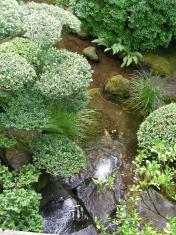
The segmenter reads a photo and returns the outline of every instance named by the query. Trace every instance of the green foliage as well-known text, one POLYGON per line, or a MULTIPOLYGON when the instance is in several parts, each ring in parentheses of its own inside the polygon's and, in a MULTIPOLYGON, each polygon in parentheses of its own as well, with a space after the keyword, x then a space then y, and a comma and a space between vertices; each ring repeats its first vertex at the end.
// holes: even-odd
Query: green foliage
POLYGON ((80 21, 74 16, 70 12, 56 6, 50 5, 44 3, 40 4, 34 2, 30 2, 26 4, 20 4, 15 0, 2 0, 0 4, 0 29, 1 27, 0 35, 0 39, 4 39, 7 36, 11 36, 16 35, 22 32, 27 38, 31 39, 39 45, 52 45, 61 39, 61 35, 63 26, 69 27, 72 31, 79 31, 80 27, 80 21))
MULTIPOLYGON (((128 66, 127 67, 134 63, 134 64, 138 64, 138 63, 141 59, 142 58, 142 54, 138 52, 129 51, 131 50, 126 46, 122 45, 122 43, 120 42, 118 43, 114 43, 110 48, 106 48, 105 51, 107 51, 112 50, 113 54, 114 56, 114 54, 118 54, 122 55, 123 59, 123 62, 121 66, 122 67, 128 66)), ((93 42, 98 42, 99 40, 98 38, 97 40, 93 40, 93 42)), ((101 45, 100 43, 97 44, 101 45)))
POLYGON ((0 40, 4 38, 13 34, 21 32, 23 28, 21 20, 22 15, 20 6, 19 5, 16 0, 1 0, 0 5, 0 40))
POLYGON ((57 107, 53 107, 51 111, 51 117, 48 123, 44 126, 44 130, 50 133, 55 133, 63 135, 68 137, 69 138, 74 138, 77 134, 78 136, 78 131, 76 123, 77 123, 78 115, 75 113, 66 112, 57 107))
POLYGON ((143 51, 155 49, 156 47, 163 46, 167 46, 176 32, 175 27, 176 22, 175 13, 176 2, 172 0, 157 0, 153 1, 135 0, 131 1, 127 0, 120 0, 116 1, 112 0, 103 0, 99 1, 95 0, 71 0, 74 12, 82 21, 84 26, 91 32, 94 37, 99 38, 103 40, 107 47, 112 47, 112 45, 120 41, 123 46, 127 46, 131 51, 143 51))
POLYGON ((49 0, 46 2, 57 5, 61 7, 68 7, 69 5, 69 0, 49 0))
POLYGON ((0 186, 4 189, 9 189, 14 187, 13 176, 13 172, 10 172, 8 168, 9 167, 4 166, 0 164, 0 186))
POLYGON ((7 229, 25 231, 41 232, 44 226, 42 217, 39 214, 39 209, 41 196, 32 190, 32 185, 34 182, 38 182, 38 179, 41 173, 34 166, 30 164, 23 166, 20 172, 9 171, 8 167, 4 166, 0 164, 0 184, 3 190, 0 194, 0 229, 7 229))
POLYGON ((176 128, 176 106, 175 102, 170 104, 162 107, 150 114, 140 126, 138 133, 137 132, 138 137, 138 141, 139 149, 144 151, 149 152, 155 144, 156 140, 158 139, 163 141, 165 145, 169 150, 170 146, 172 149, 175 144, 176 128))
POLYGON ((114 173, 113 174, 108 176, 107 179, 102 178, 98 179, 92 178, 93 183, 98 186, 101 193, 104 193, 107 188, 109 189, 113 189, 115 181, 117 174, 116 172, 114 173))
POLYGON ((166 148, 164 144, 163 143, 159 141, 160 142, 157 141, 155 145, 151 150, 152 157, 147 155, 144 151, 139 152, 139 153, 135 160, 136 169, 136 173, 140 176, 140 180, 139 184, 142 189, 145 189, 150 187, 154 187, 170 198, 174 199, 175 195, 176 188, 176 184, 174 178, 176 172, 174 167, 171 166, 175 162, 176 158, 176 145, 172 148, 166 148))
POLYGON ((61 35, 63 26, 65 26, 69 28, 73 31, 79 31, 80 29, 80 21, 71 13, 70 12, 58 7, 58 6, 49 5, 44 3, 39 4, 34 2, 30 2, 27 4, 22 5, 23 16, 22 20, 24 25, 23 26, 25 30, 26 31, 25 36, 31 39, 39 45, 45 46, 47 45, 51 45, 55 44, 58 40, 61 40, 61 35))
POLYGON ((26 164, 28 165, 24 165, 20 171, 21 172, 15 172, 14 177, 15 187, 18 188, 31 188, 32 184, 38 182, 39 177, 41 174, 41 173, 35 166, 31 164, 26 164))
POLYGON ((23 57, 24 58, 29 62, 27 63, 33 64, 37 63, 37 54, 39 50, 39 49, 35 43, 30 40, 25 38, 21 38, 17 37, 10 41, 6 42, 2 44, 0 44, 0 53, 13 53, 18 54, 18 55, 23 57))
POLYGON ((50 97, 53 99, 57 99, 58 97, 67 96, 67 97, 80 91, 84 89, 89 86, 89 85, 92 80, 92 73, 91 68, 86 59, 80 55, 76 53, 69 52, 65 50, 58 50, 55 48, 50 48, 48 51, 40 54, 41 62, 40 66, 40 70, 43 72, 40 77, 40 81, 36 81, 36 89, 38 90, 48 97, 50 97))
POLYGON ((75 113, 80 111, 85 108, 88 104, 90 100, 90 98, 89 93, 85 90, 84 89, 77 91, 78 92, 71 94, 73 95, 60 97, 59 96, 58 100, 57 100, 61 108, 67 112, 75 112, 75 113))
POLYGON ((22 231, 41 232, 44 226, 42 217, 39 214, 38 208, 39 208, 41 196, 32 190, 28 190, 23 188, 15 188, 17 189, 8 190, 4 190, 2 194, 0 194, 0 228, 2 229, 6 229, 22 231))
POLYGON ((133 80, 131 82, 131 86, 129 103, 133 104, 135 109, 142 111, 143 114, 146 115, 152 112, 163 105, 164 104, 163 97, 164 92, 157 86, 155 84, 157 77, 152 75, 153 74, 143 71, 142 72, 138 72, 133 76, 133 80))
POLYGON ((64 136, 55 134, 50 135, 44 134, 46 135, 40 135, 42 136, 37 139, 35 139, 30 143, 33 154, 33 160, 36 167, 40 169, 44 169, 47 172, 53 175, 60 175, 64 177, 68 177, 74 174, 79 172, 85 165, 86 163, 86 159, 84 154, 80 148, 75 144, 70 141, 69 139, 64 136))
POLYGON ((0 134, 0 148, 10 148, 14 147, 17 143, 17 140, 14 138, 10 138, 6 135, 7 134, 3 132, 1 133, 0 134))
POLYGON ((9 90, 7 89, 13 90, 17 90, 21 88, 26 84, 31 81, 33 81, 36 76, 35 70, 32 67, 25 59, 21 57, 16 54, 12 53, 3 53, 1 54, 0 55, 0 89, 3 90, 9 90))
POLYGON ((35 129, 42 130, 48 121, 50 117, 50 111, 46 102, 40 94, 35 92, 31 93, 33 91, 29 90, 21 90, 23 91, 19 91, 16 95, 11 97, 10 101, 5 105, 4 106, 4 112, 0 114, 1 121, 6 128, 12 128, 20 130, 30 130, 35 129))
POLYGON ((5 166, 0 164, 0 183, 4 190, 9 190, 13 188, 20 188, 31 189, 33 183, 38 182, 38 179, 41 173, 40 172, 34 165, 30 164, 24 165, 22 169, 18 172, 13 171, 9 171, 8 167, 5 166))
MULTIPOLYGON (((117 207, 116 214, 114 218, 107 218, 109 222, 114 225, 115 229, 115 231, 113 232, 109 232, 109 230, 108 226, 103 225, 103 221, 100 219, 96 218, 96 224, 97 228, 101 233, 101 235, 108 235, 112 234, 117 235, 115 234, 128 235, 160 235, 164 233, 157 231, 148 223, 142 224, 141 222, 141 218, 135 206, 136 197, 132 197, 130 200, 126 201, 122 201, 120 205, 117 207)), ((174 218, 169 218, 168 217, 166 226, 164 229, 165 234, 175 235, 176 227, 176 219, 174 218)))
POLYGON ((76 112, 68 112, 64 111, 55 105, 51 110, 51 116, 48 122, 44 127, 43 130, 48 133, 55 133, 68 137, 68 138, 73 140, 77 137, 84 138, 84 135, 87 129, 91 126, 96 124, 95 116, 95 112, 94 110, 84 109, 79 112, 75 113, 76 112))

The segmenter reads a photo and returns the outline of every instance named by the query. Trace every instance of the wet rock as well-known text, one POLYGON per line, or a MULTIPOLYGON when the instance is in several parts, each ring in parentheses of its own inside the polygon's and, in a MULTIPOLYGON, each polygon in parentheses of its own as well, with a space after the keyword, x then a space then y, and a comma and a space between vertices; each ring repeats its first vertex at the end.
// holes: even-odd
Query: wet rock
POLYGON ((166 57, 163 57, 159 55, 151 54, 147 54, 143 56, 142 61, 142 62, 150 67, 152 72, 158 75, 165 76, 167 76, 167 78, 171 78, 172 76, 173 70, 173 66, 166 57))
POLYGON ((144 220, 150 221, 154 226, 155 228, 160 229, 165 227, 167 220, 168 217, 176 217, 176 204, 170 201, 162 195, 156 191, 152 189, 150 189, 148 190, 143 192, 141 196, 139 197, 138 202, 139 208, 139 212, 141 216, 144 220))
POLYGON ((34 183, 34 185, 35 191, 40 192, 45 188, 49 180, 49 176, 47 174, 43 174, 41 175, 40 175, 37 183, 34 183))
POLYGON ((107 215, 111 215, 114 211, 118 202, 122 199, 124 199, 124 186, 123 181, 121 176, 122 160, 122 155, 120 151, 120 146, 118 142, 112 140, 108 132, 103 138, 103 139, 93 146, 90 146, 85 150, 87 154, 88 158, 88 165, 86 170, 77 176, 71 177, 70 184, 75 187, 76 185, 77 197, 81 200, 92 219, 95 219, 95 217, 103 218, 107 215), (92 178, 100 180, 103 179, 105 183, 109 177, 114 175, 116 174, 113 187, 111 189, 107 186, 104 186, 104 192, 101 192, 100 187, 93 182, 92 178))
POLYGON ((105 86, 105 92, 106 92, 112 95, 113 96, 121 98, 128 98, 129 96, 130 84, 129 80, 125 78, 121 75, 116 75, 109 79, 109 80, 105 86))
POLYGON ((88 59, 92 61, 97 62, 99 61, 99 58, 96 52, 96 48, 92 46, 85 48, 82 52, 82 54, 88 58, 88 59))
POLYGON ((12 169, 19 171, 24 165, 30 163, 32 159, 31 155, 28 151, 24 149, 20 149, 16 148, 17 149, 7 149, 5 153, 5 157, 8 164, 12 169))
POLYGON ((72 233, 69 235, 98 235, 97 231, 96 230, 93 226, 94 225, 91 225, 86 228, 78 232, 72 233))
POLYGON ((50 181, 45 189, 43 190, 42 195, 41 209, 41 213, 45 220, 45 225, 44 232, 52 234, 69 234, 73 232, 78 231, 85 228, 86 227, 91 224, 89 218, 85 212, 82 206, 74 199, 70 193, 69 194, 62 185, 63 184, 56 179, 51 178, 50 181))
POLYGON ((91 97, 93 97, 100 94, 101 90, 100 88, 91 88, 93 89, 89 89, 88 91, 91 97))

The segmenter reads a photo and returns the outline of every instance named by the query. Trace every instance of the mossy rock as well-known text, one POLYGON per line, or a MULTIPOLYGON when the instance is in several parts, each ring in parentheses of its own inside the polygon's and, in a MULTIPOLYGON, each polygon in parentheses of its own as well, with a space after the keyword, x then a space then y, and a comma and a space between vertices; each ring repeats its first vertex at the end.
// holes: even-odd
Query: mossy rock
POLYGON ((174 69, 172 64, 171 64, 167 58, 158 55, 152 54, 145 54, 142 59, 142 62, 147 65, 151 68, 151 72, 158 75, 162 76, 166 76, 169 79, 173 78, 172 77, 173 69, 174 69))
POLYGON ((109 79, 109 80, 105 86, 105 92, 110 94, 110 95, 114 96, 118 98, 127 98, 129 97, 130 85, 130 81, 122 76, 123 75, 116 75, 109 79))
POLYGON ((22 148, 14 148, 12 149, 7 149, 5 153, 5 157, 8 164, 8 166, 9 166, 13 169, 17 171, 18 171, 25 165, 31 162, 32 158, 31 159, 31 154, 26 150, 22 148))
POLYGON ((92 88, 88 90, 89 95, 92 97, 96 96, 94 95, 99 95, 101 92, 100 88, 92 88))

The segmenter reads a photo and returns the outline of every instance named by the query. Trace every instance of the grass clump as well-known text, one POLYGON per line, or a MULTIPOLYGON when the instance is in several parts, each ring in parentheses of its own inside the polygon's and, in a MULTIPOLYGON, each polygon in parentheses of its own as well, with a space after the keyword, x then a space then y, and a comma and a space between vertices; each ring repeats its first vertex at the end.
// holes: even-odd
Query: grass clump
POLYGON ((129 102, 132 106, 133 105, 136 110, 141 110, 142 114, 146 115, 152 112, 163 105, 164 103, 163 99, 163 95, 164 91, 162 91, 156 84, 155 86, 155 81, 159 78, 155 76, 154 77, 151 73, 144 71, 139 71, 133 76, 133 80, 131 82, 131 86, 129 102))

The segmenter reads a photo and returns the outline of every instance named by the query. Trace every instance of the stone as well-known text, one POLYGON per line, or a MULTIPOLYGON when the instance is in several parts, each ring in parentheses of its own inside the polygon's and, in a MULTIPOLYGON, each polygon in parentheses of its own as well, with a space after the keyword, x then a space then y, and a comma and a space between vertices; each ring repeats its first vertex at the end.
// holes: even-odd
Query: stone
POLYGON ((113 141, 107 134, 94 146, 88 146, 85 150, 88 160, 88 164, 86 169, 82 172, 77 175, 71 177, 68 183, 66 184, 70 184, 70 188, 76 188, 77 196, 81 201, 92 219, 96 217, 104 219, 106 215, 112 215, 116 209, 118 202, 124 199, 124 183, 121 175, 123 163, 122 165, 122 158, 121 147, 118 141, 113 141), (93 183, 92 178, 96 179, 105 178, 105 181, 111 175, 117 174, 116 178, 114 182, 114 186, 113 189, 106 187, 105 192, 101 192, 99 187, 93 183))
MULTIPOLYGON (((69 234, 76 231, 81 230, 86 227, 92 223, 86 212, 79 202, 75 200, 75 196, 74 199, 71 192, 66 190, 63 186, 61 181, 59 181, 59 178, 54 177, 50 177, 49 181, 47 185, 42 192, 41 208, 40 209, 41 213, 44 218, 45 222, 44 232, 46 233, 53 234, 69 234), (78 224, 82 226, 78 226, 78 225, 78 224)), ((93 235, 95 234, 93 233, 89 233, 93 235)), ((84 233, 79 233, 82 234, 84 233)))
POLYGON ((23 149, 7 149, 5 153, 5 157, 9 166, 13 169, 18 171, 26 164, 30 163, 32 159, 31 155, 27 150, 23 149))
POLYGON ((173 66, 170 62, 166 57, 163 57, 159 55, 153 54, 145 54, 142 59, 142 62, 148 66, 150 67, 152 73, 162 76, 166 76, 169 79, 171 79, 173 71, 173 66))
POLYGON ((34 188, 36 192, 41 192, 47 185, 49 181, 49 175, 45 174, 43 174, 39 176, 38 182, 34 183, 34 188))
POLYGON ((96 52, 96 48, 92 46, 85 48, 82 52, 82 54, 86 57, 88 57, 86 58, 92 61, 97 62, 99 61, 99 58, 96 52))
POLYGON ((148 221, 151 222, 156 229, 161 229, 165 227, 167 220, 167 218, 172 217, 176 217, 176 204, 170 201, 165 197, 153 189, 150 189, 145 191, 142 194, 138 199, 138 209, 141 217, 148 222, 148 221))
POLYGON ((116 75, 109 79, 109 80, 105 86, 105 92, 106 92, 116 97, 121 98, 128 98, 129 96, 130 87, 130 83, 128 79, 125 78, 121 75, 116 75))

